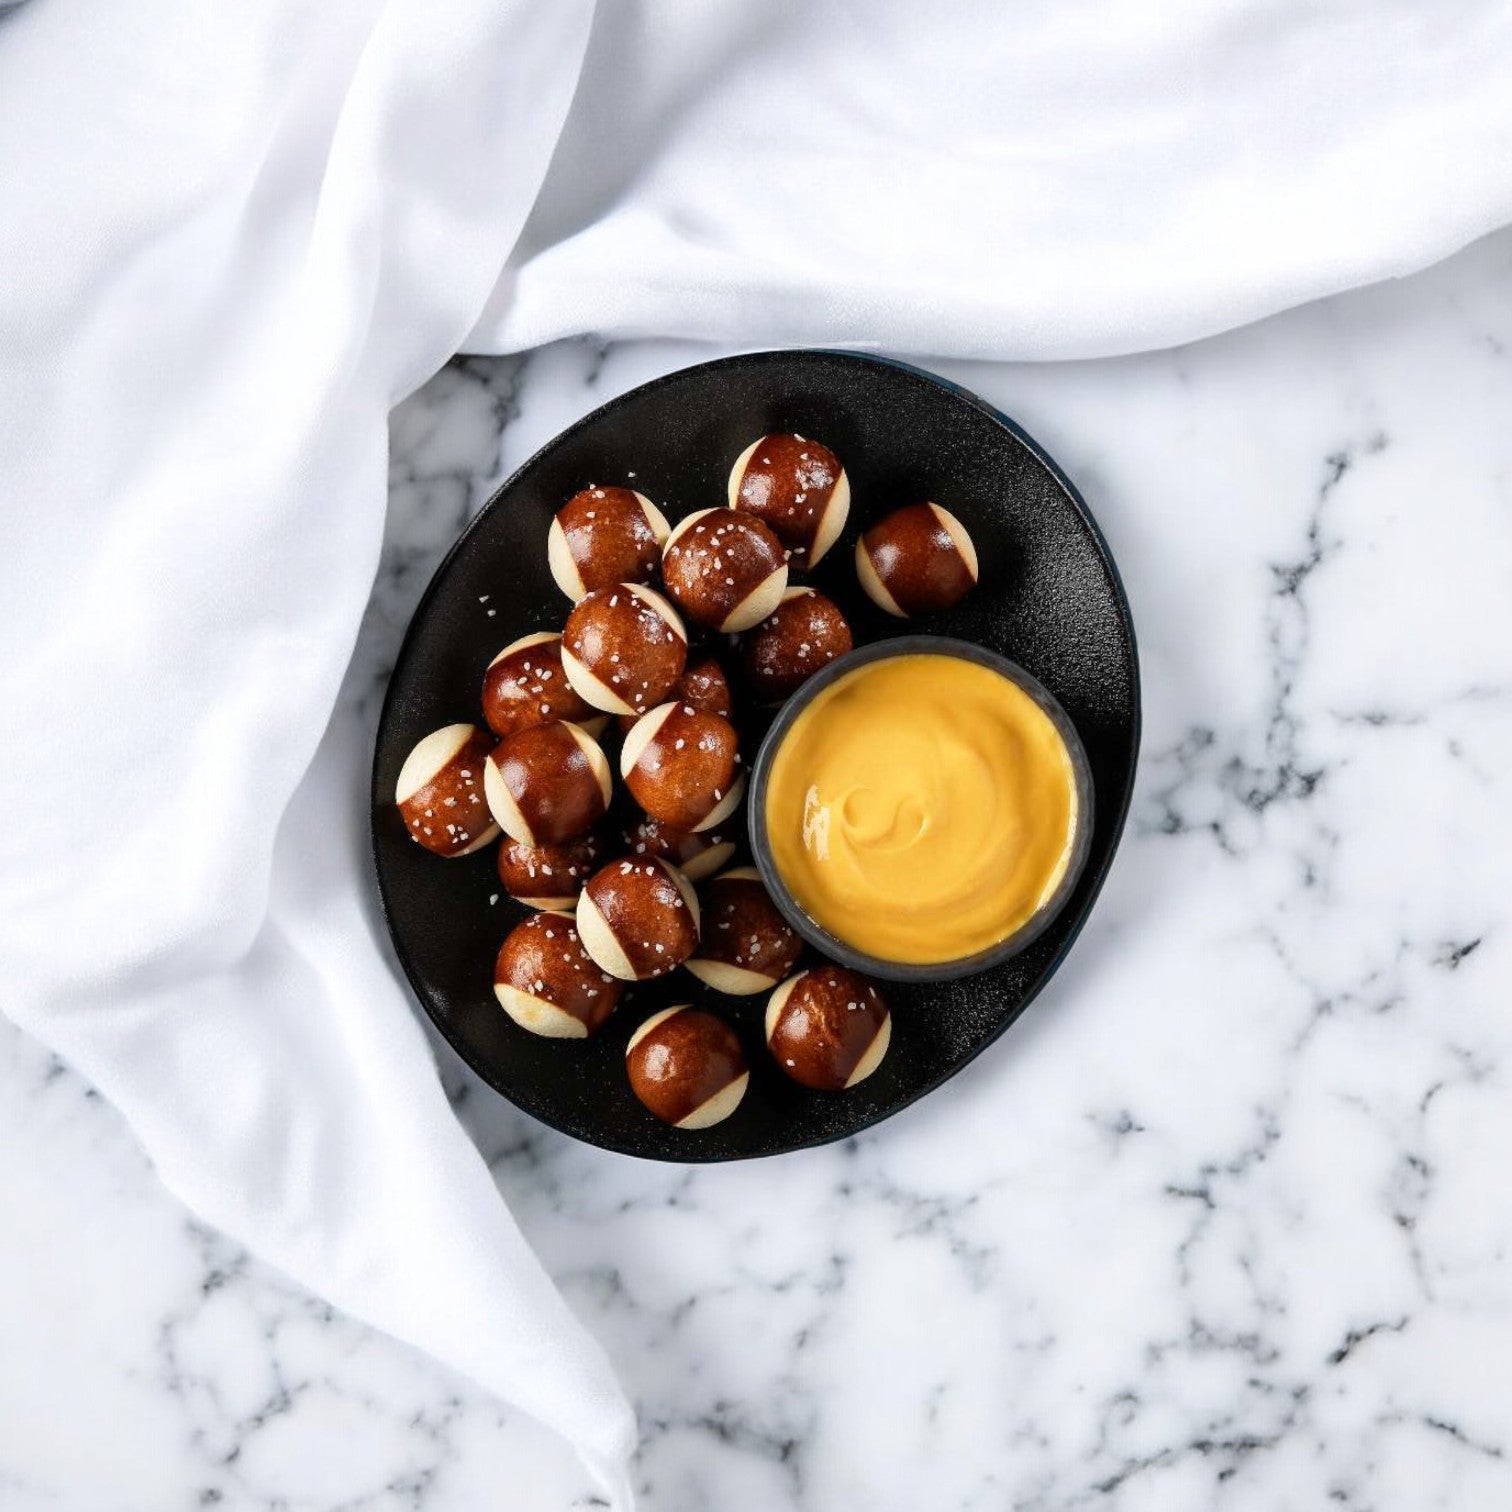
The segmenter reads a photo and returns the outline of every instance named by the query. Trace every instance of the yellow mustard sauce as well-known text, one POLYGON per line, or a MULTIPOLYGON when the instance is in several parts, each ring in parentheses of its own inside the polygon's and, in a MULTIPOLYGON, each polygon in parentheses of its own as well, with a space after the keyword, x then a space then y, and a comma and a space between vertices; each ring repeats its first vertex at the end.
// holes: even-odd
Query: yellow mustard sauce
POLYGON ((1078 814, 1073 766, 1065 742, 1047 714, 1020 687, 990 668, 947 655, 916 654, 863 664, 823 691, 795 720, 773 758, 764 803, 768 839, 776 866, 801 907, 821 926, 860 951, 898 963, 939 964, 973 954, 1005 939, 1041 908, 1063 878, 1074 847, 1078 814))

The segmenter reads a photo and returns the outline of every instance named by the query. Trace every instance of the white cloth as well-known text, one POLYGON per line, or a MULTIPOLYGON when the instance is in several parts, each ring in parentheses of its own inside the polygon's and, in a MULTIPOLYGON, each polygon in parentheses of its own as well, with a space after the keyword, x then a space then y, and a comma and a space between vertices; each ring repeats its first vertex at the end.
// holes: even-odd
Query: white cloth
POLYGON ((564 0, 266 0, 259 5, 32 0, 0 23, 0 702, 7 734, 0 751, 0 1006, 90 1077, 125 1112, 166 1181, 190 1207, 349 1312, 431 1351, 569 1437, 622 1503, 633 1422, 610 1371, 530 1255, 442 1097, 405 997, 375 951, 361 863, 366 754, 325 729, 376 562, 382 525, 386 410, 462 344, 509 348, 580 330, 855 344, 980 356, 1063 357, 1172 342, 1429 261, 1512 216, 1512 17, 1505 2, 1348 3, 1344 0, 1047 0, 1037 5, 793 4, 564 0))
POLYGON ((680 2, 602 5, 581 85, 544 190, 514 260, 470 344, 484 350, 523 348, 579 331, 715 339, 734 344, 833 344, 995 359, 1104 356, 1192 340, 1331 292, 1420 268, 1512 218, 1512 5, 1506 0, 957 0, 680 2))
POLYGON ((129 7, 35 0, 0 26, 0 481, 6 528, 0 559, 4 819, 0 826, 0 1003, 122 1108, 166 1182, 192 1209, 345 1310, 441 1357, 573 1440, 622 1506, 634 1421, 604 1355, 580 1327, 526 1245, 446 1102, 420 1029, 375 945, 363 860, 366 752, 341 747, 341 723, 313 767, 374 573, 384 512, 387 409, 453 352, 481 307, 535 195, 571 97, 591 16, 580 0, 206 5, 199 0, 135 0, 129 7))

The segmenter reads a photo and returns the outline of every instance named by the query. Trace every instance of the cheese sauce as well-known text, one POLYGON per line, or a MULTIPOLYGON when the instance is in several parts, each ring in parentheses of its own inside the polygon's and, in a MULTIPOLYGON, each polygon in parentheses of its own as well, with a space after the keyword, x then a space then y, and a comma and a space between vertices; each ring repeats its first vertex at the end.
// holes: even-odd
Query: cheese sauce
POLYGON ((948 655, 914 654, 864 664, 825 689, 794 721, 772 760, 765 798, 765 821, 774 862, 799 904, 816 922, 858 950, 889 961, 916 964, 951 962, 997 944, 1031 918, 1055 893, 1073 854, 1078 819, 1075 771, 1065 742, 1049 716, 1019 686, 991 668, 948 655))

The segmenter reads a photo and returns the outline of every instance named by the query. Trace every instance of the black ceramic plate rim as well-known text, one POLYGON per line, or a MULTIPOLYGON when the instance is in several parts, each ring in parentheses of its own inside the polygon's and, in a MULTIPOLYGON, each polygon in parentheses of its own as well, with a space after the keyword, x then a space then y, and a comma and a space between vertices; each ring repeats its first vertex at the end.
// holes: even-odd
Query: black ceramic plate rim
POLYGON ((845 654, 810 678, 785 703, 763 739, 754 763, 747 803, 749 845, 769 895, 793 927, 819 951, 834 962, 879 979, 900 982, 946 981, 979 974, 1022 952, 1048 928, 1065 906, 1081 879, 1089 855, 1096 816, 1096 802, 1089 760, 1078 730, 1059 702, 1040 681, 1013 660, 977 643, 946 635, 917 633, 874 640, 845 654), (995 943, 967 956, 931 963, 899 962, 867 954, 829 931, 802 908, 777 867, 763 813, 771 769, 778 750, 800 715, 819 695, 858 668, 908 655, 926 655, 964 660, 994 672, 1021 690, 1046 714, 1064 742, 1073 772, 1077 806, 1070 858, 1051 896, 1018 928, 995 943))
MULTIPOLYGON (((617 395, 556 434, 503 481, 463 529, 435 569, 412 614, 390 675, 377 725, 381 736, 399 675, 415 648, 415 627, 444 584, 452 564, 484 520, 524 476, 572 438, 624 402, 674 384, 691 371, 709 372, 750 363, 777 362, 808 354, 894 369, 924 387, 940 388, 974 407, 1022 445, 1058 484, 1096 547, 1127 634, 1130 681, 1130 779, 1115 805, 1104 809, 1111 823, 1109 845, 1103 860, 1084 871, 1087 900, 1038 979, 970 1052, 940 1074, 848 1127, 777 1151, 711 1151, 693 1146, 675 1153, 648 1152, 588 1141, 533 1109, 520 1111, 575 1141, 609 1153, 670 1164, 718 1164, 789 1155, 849 1139, 899 1115, 964 1070, 1012 1026, 1055 976, 1090 918, 1122 842, 1142 740, 1142 692, 1138 643, 1132 612, 1119 568, 1101 529, 1076 486, 1043 447, 1015 421, 961 385, 901 359, 831 348, 786 348, 736 354, 677 369, 617 395)), ((430 1011, 423 980, 395 929, 387 885, 379 863, 378 822, 381 800, 378 785, 382 756, 380 740, 376 735, 370 786, 372 805, 369 854, 386 931, 407 981, 425 1014, 457 1056, 499 1095, 517 1107, 508 1091, 471 1063, 452 1028, 430 1011)))

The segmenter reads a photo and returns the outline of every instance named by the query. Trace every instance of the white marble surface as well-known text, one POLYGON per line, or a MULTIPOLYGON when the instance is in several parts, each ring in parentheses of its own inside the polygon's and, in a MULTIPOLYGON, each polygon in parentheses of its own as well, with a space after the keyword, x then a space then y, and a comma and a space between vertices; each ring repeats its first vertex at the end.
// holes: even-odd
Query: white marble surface
MULTIPOLYGON (((650 1512, 1213 1508, 1476 1509, 1512 1506, 1512 1017, 1512 423, 1512 236, 1501 236, 1416 279, 1343 297, 1195 347, 1147 357, 1048 368, 933 364, 992 398, 1048 445, 1084 490, 1122 563, 1142 639, 1146 751, 1127 839, 1096 915, 1063 972, 1016 1029, 939 1095, 856 1141, 774 1162, 683 1171, 575 1146, 514 1112, 442 1055, 458 1106, 530 1237, 613 1356, 643 1416, 638 1481, 650 1512)), ((43 1051, 0 1026, 0 1510, 193 1508, 532 1512, 594 1504, 562 1448, 427 1361, 338 1317, 196 1225, 159 1190, 117 1115, 43 1051)), ((388 657, 435 560, 496 479, 564 424, 613 393, 706 352, 586 343, 449 368, 395 414, 389 553, 341 718, 370 719, 388 657)))

